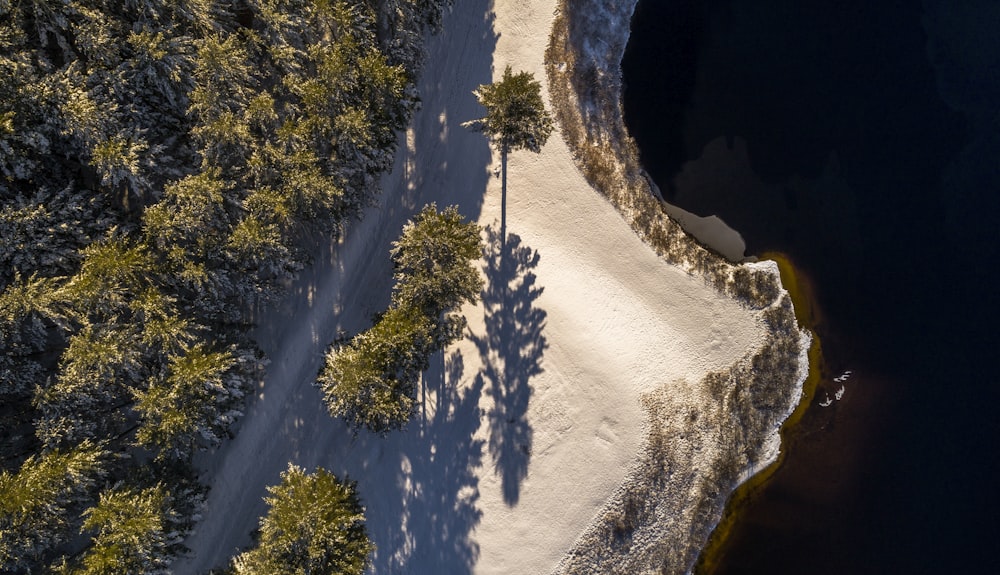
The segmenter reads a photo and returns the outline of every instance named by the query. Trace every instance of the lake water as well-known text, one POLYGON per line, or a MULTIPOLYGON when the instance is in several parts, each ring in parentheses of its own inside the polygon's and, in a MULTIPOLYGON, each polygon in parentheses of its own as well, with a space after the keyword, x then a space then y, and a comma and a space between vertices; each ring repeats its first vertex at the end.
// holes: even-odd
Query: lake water
POLYGON ((639 145, 645 166, 670 201, 700 215, 717 214, 744 236, 750 256, 775 251, 787 254, 812 285, 821 315, 815 329, 823 345, 825 379, 787 445, 787 461, 768 484, 753 495, 723 547, 715 573, 1000 573, 998 512, 1000 508, 1000 375, 1000 296, 997 289, 1000 230, 1000 1, 780 0, 641 0, 633 20, 633 32, 623 64, 626 120, 639 145), (846 382, 832 380, 850 369, 846 382), (843 384, 842 400, 832 399, 843 384))

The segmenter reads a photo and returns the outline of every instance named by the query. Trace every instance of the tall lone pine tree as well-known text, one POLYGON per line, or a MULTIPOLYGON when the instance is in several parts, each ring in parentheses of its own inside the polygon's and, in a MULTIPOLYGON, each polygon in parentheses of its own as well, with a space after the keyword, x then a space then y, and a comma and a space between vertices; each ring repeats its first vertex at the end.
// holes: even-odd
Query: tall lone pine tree
POLYGON ((541 86, 531 73, 521 71, 515 75, 508 64, 500 81, 481 86, 473 92, 479 102, 487 111, 486 116, 463 124, 467 128, 484 133, 489 139, 497 145, 501 154, 502 196, 501 236, 506 237, 506 206, 507 156, 511 150, 526 149, 538 154, 553 130, 553 123, 549 114, 546 110, 541 95, 541 86))

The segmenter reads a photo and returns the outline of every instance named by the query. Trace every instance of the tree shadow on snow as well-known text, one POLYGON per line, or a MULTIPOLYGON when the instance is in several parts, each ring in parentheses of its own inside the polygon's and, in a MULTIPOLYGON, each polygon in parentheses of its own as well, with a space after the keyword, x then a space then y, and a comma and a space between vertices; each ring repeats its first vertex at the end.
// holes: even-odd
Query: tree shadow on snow
POLYGON ((493 56, 499 35, 495 30, 494 0, 464 0, 456 3, 444 23, 446 34, 465 39, 465 48, 456 49, 454 41, 442 35, 429 38, 427 44, 428 55, 440 65, 421 71, 420 113, 415 115, 412 124, 413 132, 423 136, 414 140, 410 134, 402 141, 397 166, 402 172, 404 189, 400 195, 399 205, 385 205, 382 210, 402 209, 411 214, 430 201, 436 201, 439 207, 457 205, 461 214, 469 220, 476 221, 481 212, 489 179, 492 156, 489 140, 482 134, 463 127, 462 123, 482 116, 483 109, 473 93, 479 86, 493 82, 493 56))
POLYGON ((487 416, 490 427, 488 448, 494 464, 494 472, 500 476, 504 500, 508 506, 516 505, 519 499, 521 482, 527 477, 533 441, 533 430, 527 418, 528 407, 533 390, 529 379, 542 372, 541 361, 547 343, 543 332, 547 312, 532 305, 544 289, 535 285, 536 277, 532 270, 536 267, 540 257, 537 251, 521 244, 521 239, 515 233, 506 237, 491 227, 487 227, 487 243, 485 251, 486 286, 481 294, 486 330, 485 336, 473 336, 484 367, 476 379, 478 384, 488 383, 493 405, 487 416))
MULTIPOLYGON (((364 462, 355 462, 351 475, 368 484, 366 505, 376 518, 367 524, 377 547, 370 572, 377 574, 407 573, 412 575, 471 574, 479 556, 479 546, 471 536, 481 520, 478 471, 482 464, 486 441, 475 438, 483 418, 479 406, 484 383, 481 377, 460 388, 465 363, 460 352, 436 355, 424 375, 419 412, 403 432, 384 438, 363 434, 355 440, 355 451, 368 454, 364 462)), ((466 219, 476 222, 481 212, 490 175, 491 152, 487 138, 461 127, 462 123, 482 115, 482 108, 471 91, 492 81, 493 54, 499 37, 494 28, 493 0, 466 0, 456 3, 444 20, 448 36, 432 36, 427 43, 428 57, 439 64, 421 71, 420 112, 413 117, 412 131, 401 137, 396 169, 400 177, 393 196, 372 215, 394 230, 370 245, 361 261, 385 261, 387 280, 392 277, 391 263, 386 256, 404 221, 427 202, 436 201, 439 208, 455 204, 466 219)), ((387 300, 391 284, 366 286, 384 292, 387 300)), ((345 310, 354 305, 350 300, 336 303, 345 310)), ((355 327, 338 323, 337 327, 351 330, 355 327)))
POLYGON ((399 513, 398 523, 386 522, 369 527, 382 530, 372 534, 377 546, 372 569, 373 573, 470 574, 479 556, 479 545, 470 537, 483 515, 478 507, 479 493, 477 470, 481 465, 485 441, 474 438, 482 422, 479 402, 483 392, 480 380, 465 388, 459 388, 465 363, 460 352, 455 351, 446 358, 438 353, 424 377, 420 413, 401 435, 395 481, 396 492, 379 492, 376 497, 398 497, 388 505, 399 513))

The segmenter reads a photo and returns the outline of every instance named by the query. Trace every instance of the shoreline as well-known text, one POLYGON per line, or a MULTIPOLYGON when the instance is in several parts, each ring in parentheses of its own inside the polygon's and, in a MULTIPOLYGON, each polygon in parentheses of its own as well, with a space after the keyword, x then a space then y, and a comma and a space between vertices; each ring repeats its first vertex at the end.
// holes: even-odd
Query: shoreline
MULTIPOLYGON (((706 236, 690 237, 667 215, 672 210, 656 198, 654 189, 639 161, 637 146, 629 135, 622 116, 620 64, 629 35, 630 22, 638 0, 633 0, 617 6, 600 0, 586 0, 569 7, 567 0, 559 0, 545 61, 551 101, 560 130, 586 179, 615 206, 638 235, 665 259, 692 274, 701 275, 721 292, 746 302, 761 299, 747 296, 738 284, 749 280, 737 276, 737 269, 752 269, 751 275, 765 268, 776 278, 778 292, 773 305, 791 297, 781 285, 777 262, 732 266, 702 244, 706 236), (598 43, 603 50, 590 49, 598 43)), ((752 436, 739 438, 746 458, 737 470, 732 468, 731 452, 722 447, 710 470, 700 470, 702 482, 688 494, 689 504, 681 515, 688 529, 646 526, 643 541, 647 551, 635 553, 634 533, 644 526, 627 524, 631 521, 656 519, 635 509, 639 497, 651 495, 642 483, 663 479, 663 474, 648 471, 662 466, 668 455, 654 446, 664 439, 654 398, 649 400, 650 428, 643 459, 561 565, 558 572, 575 573, 603 563, 612 564, 606 554, 596 557, 586 549, 599 535, 620 537, 624 526, 630 527, 627 544, 620 546, 629 560, 617 552, 613 572, 628 572, 619 568, 621 564, 634 571, 660 568, 665 572, 689 572, 712 541, 712 535, 726 516, 730 501, 742 486, 764 481, 780 465, 782 430, 801 412, 811 379, 810 357, 819 344, 799 323, 790 304, 786 306, 795 327, 797 351, 794 364, 783 363, 784 406, 772 405, 769 421, 752 436), (635 554, 644 556, 640 562, 633 561, 635 554), (697 506, 692 517, 691 504, 697 506)), ((722 377, 736 389, 749 388, 762 378, 755 367, 762 353, 741 360, 722 377)), ((792 336, 769 325, 767 346, 792 336)), ((735 402, 729 406, 736 417, 730 424, 740 425, 747 405, 735 402)), ((652 494, 658 505, 679 503, 662 495, 652 494)), ((725 442, 730 431, 722 427, 714 439, 725 442)), ((731 242, 721 250, 732 258, 731 242)))
MULTIPOLYGON (((760 256, 777 263, 783 282, 797 310, 796 315, 812 335, 811 342, 804 351, 808 367, 805 379, 801 384, 802 392, 799 402, 780 426, 779 435, 783 445, 790 441, 815 394, 825 368, 821 340, 813 330, 818 320, 818 312, 808 281, 801 277, 790 258, 779 252, 767 252, 760 256)), ((730 533, 745 508, 752 502, 753 498, 771 479, 781 467, 787 454, 783 449, 771 462, 750 473, 733 491, 726 505, 722 517, 710 536, 693 569, 694 573, 713 573, 729 540, 730 533)))

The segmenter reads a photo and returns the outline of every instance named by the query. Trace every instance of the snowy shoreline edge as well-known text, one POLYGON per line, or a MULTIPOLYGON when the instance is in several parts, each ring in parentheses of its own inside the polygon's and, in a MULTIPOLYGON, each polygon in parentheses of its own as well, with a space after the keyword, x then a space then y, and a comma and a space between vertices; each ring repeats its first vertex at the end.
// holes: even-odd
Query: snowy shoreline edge
POLYGON ((614 205, 639 236, 667 260, 760 312, 769 334, 761 350, 748 355, 727 371, 712 374, 679 392, 687 397, 677 400, 678 382, 666 384, 646 397, 647 437, 640 458, 612 499, 595 518, 557 568, 556 573, 583 573, 690 572, 717 525, 734 490, 780 458, 780 427, 802 401, 803 385, 809 373, 808 354, 812 335, 798 327, 787 291, 781 287, 777 263, 769 261, 734 266, 701 245, 668 217, 638 159, 638 150, 624 124, 621 105, 621 64, 637 0, 618 3, 607 0, 558 1, 545 61, 551 103, 563 136, 588 181, 614 205), (762 274, 773 279, 775 293, 762 284, 762 274), (692 402, 701 409, 678 416, 677 410, 691 409, 692 402))

